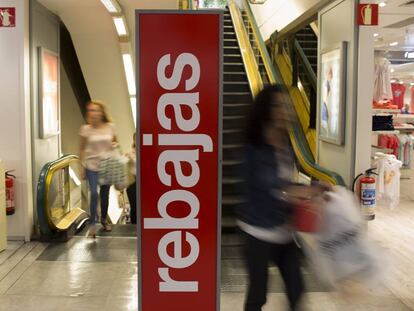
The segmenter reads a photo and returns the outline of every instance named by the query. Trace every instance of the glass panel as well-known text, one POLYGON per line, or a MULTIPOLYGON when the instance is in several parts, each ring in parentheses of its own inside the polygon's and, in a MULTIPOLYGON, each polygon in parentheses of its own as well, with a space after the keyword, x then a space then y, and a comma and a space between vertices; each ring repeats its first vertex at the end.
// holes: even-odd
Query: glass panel
POLYGON ((50 187, 49 187, 47 207, 50 211, 51 221, 56 225, 72 210, 77 207, 82 208, 83 206, 82 181, 80 173, 81 171, 81 166, 79 162, 72 162, 71 165, 54 172, 52 176, 50 187))
POLYGON ((225 8, 227 4, 227 0, 199 0, 198 3, 198 7, 201 8, 225 8))

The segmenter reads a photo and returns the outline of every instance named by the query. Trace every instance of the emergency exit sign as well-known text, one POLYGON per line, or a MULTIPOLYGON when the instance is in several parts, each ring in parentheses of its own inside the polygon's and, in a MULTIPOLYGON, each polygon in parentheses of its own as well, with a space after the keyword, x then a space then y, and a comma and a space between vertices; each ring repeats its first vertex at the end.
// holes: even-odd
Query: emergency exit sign
POLYGON ((15 8, 13 7, 0 7, 0 27, 15 27, 16 17, 15 8))

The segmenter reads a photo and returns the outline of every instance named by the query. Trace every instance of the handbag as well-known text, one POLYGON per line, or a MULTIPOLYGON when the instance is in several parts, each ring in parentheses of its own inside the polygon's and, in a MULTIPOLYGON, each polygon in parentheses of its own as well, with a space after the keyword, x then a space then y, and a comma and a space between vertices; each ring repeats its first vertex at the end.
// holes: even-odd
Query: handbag
POLYGON ((118 190, 123 189, 127 186, 128 180, 128 159, 122 155, 119 148, 117 148, 111 151, 106 158, 101 159, 99 166, 99 185, 114 185, 118 190))

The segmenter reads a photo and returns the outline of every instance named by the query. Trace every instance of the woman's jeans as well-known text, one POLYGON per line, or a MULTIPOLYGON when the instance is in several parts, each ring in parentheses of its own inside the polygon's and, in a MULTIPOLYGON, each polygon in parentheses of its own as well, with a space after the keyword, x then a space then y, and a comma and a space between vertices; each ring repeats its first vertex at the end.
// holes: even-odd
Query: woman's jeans
POLYGON ((110 185, 98 185, 99 174, 97 171, 93 171, 86 169, 86 176, 89 183, 90 190, 91 194, 90 203, 90 225, 96 225, 97 214, 98 192, 98 187, 100 187, 100 196, 101 218, 101 222, 102 224, 106 223, 107 213, 108 213, 109 195, 110 185))

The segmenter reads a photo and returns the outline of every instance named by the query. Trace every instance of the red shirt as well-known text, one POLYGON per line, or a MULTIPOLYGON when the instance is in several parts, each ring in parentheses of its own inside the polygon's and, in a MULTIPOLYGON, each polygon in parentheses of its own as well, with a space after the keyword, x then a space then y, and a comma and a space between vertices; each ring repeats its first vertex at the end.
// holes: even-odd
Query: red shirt
POLYGON ((394 104, 398 106, 399 109, 403 108, 404 104, 404 99, 406 88, 403 84, 392 83, 391 86, 392 87, 393 99, 394 104))

